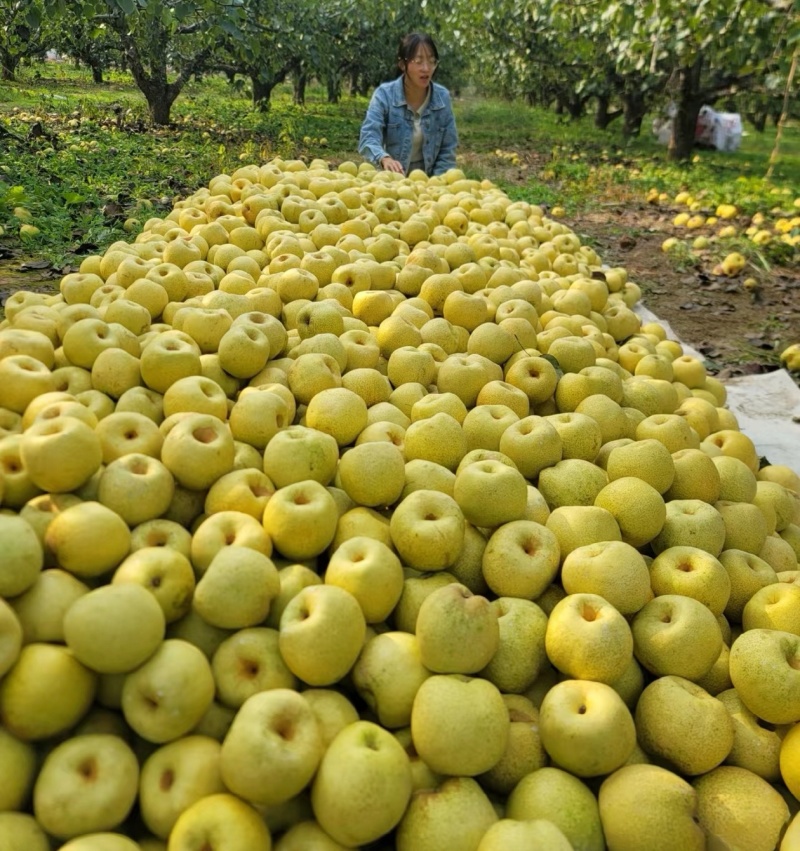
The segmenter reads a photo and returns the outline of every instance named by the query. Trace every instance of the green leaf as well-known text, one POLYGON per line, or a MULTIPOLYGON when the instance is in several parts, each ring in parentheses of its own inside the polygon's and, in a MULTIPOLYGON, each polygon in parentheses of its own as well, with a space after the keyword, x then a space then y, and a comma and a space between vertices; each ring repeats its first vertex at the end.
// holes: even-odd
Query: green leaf
POLYGON ((69 191, 63 192, 63 196, 65 203, 69 206, 73 206, 81 204, 87 199, 83 196, 75 192, 69 191))
POLYGON ((31 29, 38 29, 41 23, 41 9, 37 6, 33 5, 25 12, 25 21, 31 29))
POLYGON ((244 40, 244 35, 242 31, 234 22, 227 18, 222 18, 219 23, 220 29, 232 37, 240 41, 244 40))
POLYGON ((135 0, 114 0, 119 9, 126 15, 132 15, 136 9, 136 4, 135 0))

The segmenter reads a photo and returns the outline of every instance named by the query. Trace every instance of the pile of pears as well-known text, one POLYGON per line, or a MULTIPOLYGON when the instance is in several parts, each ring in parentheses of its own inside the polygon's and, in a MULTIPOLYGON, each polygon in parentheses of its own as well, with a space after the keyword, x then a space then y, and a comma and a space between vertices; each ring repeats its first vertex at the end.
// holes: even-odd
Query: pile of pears
POLYGON ((58 294, 17 292, 7 299, 0 329, 0 847, 5 851, 325 851, 360 848, 411 851, 800 849, 800 475, 762 457, 726 405, 726 388, 658 324, 639 319, 640 288, 540 207, 454 169, 437 176, 381 172, 366 164, 276 159, 217 176, 166 215, 149 219, 131 243, 117 242, 62 278, 58 294))

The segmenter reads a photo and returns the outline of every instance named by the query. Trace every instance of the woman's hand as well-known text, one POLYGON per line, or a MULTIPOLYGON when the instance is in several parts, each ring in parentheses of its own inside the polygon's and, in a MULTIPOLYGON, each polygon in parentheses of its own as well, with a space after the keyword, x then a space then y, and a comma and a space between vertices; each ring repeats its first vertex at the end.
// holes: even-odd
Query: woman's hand
POLYGON ((387 156, 381 159, 381 165, 384 170, 395 172, 400 174, 404 174, 404 169, 401 163, 389 156, 387 156))

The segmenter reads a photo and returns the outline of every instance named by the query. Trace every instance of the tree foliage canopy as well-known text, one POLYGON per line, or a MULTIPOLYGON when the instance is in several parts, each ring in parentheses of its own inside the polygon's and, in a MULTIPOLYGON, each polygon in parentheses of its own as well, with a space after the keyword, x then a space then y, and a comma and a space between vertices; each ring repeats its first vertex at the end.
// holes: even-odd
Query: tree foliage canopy
MULTIPOLYGON (((146 98, 155 123, 167 123, 172 104, 190 76, 215 70, 248 78, 256 107, 267 108, 273 86, 291 77, 299 101, 307 79, 315 78, 326 84, 331 101, 339 98, 344 87, 361 94, 394 73, 394 52, 399 37, 412 30, 428 30, 437 37, 445 57, 439 76, 452 87, 470 83, 480 89, 549 105, 576 117, 594 100, 600 126, 623 114, 625 134, 637 133, 645 112, 671 100, 676 106, 678 135, 688 133, 702 104, 737 97, 752 113, 770 111, 783 97, 794 47, 800 40, 800 0, 538 0, 520 5, 516 0, 453 0, 437 5, 406 0, 391 4, 367 0, 115 0, 0 0, 8 24, 0 34, 0 58, 5 76, 39 43, 31 34, 42 31, 43 22, 72 16, 71 32, 112 38, 108 56, 116 47, 146 98)), ((80 58, 81 43, 57 42, 80 58)))

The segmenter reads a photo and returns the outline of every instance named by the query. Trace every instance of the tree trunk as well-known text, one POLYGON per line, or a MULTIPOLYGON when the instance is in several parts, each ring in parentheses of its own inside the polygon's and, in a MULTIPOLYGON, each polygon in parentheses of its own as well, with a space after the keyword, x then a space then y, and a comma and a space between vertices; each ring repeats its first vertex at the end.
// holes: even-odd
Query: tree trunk
POLYGON ((4 50, 0 50, 0 79, 12 82, 16 80, 16 71, 19 61, 18 57, 4 50))
POLYGON ((622 92, 623 108, 623 125, 622 132, 624 138, 638 137, 641 131, 641 127, 647 108, 644 93, 638 89, 622 92))
POLYGON ((766 127, 767 115, 766 110, 753 113, 748 113, 746 116, 757 132, 763 133, 766 127))
POLYGON ((328 103, 333 104, 337 104, 340 102, 341 94, 341 80, 338 74, 332 73, 327 76, 326 82, 328 103))
POLYGON ((267 112, 270 108, 270 104, 271 94, 277 82, 272 80, 268 81, 264 80, 259 73, 253 73, 250 75, 253 95, 253 107, 262 112, 267 112))
POLYGON ((161 126, 169 125, 171 109, 178 92, 172 95, 168 87, 153 87, 144 92, 146 97, 151 117, 154 124, 161 126))
POLYGON ((668 155, 671 160, 684 161, 690 159, 694 146, 697 121, 703 98, 700 86, 702 67, 702 57, 698 56, 693 65, 680 69, 680 88, 676 105, 677 109, 673 124, 673 129, 668 147, 668 155))
POLYGON ((293 82, 293 100, 296 105, 305 105, 305 96, 307 81, 307 74, 304 72, 300 72, 295 75, 293 82))
POLYGON ((571 93, 566 100, 566 107, 571 120, 578 120, 583 116, 585 109, 585 99, 571 93))
POLYGON ((606 94, 597 96, 597 104, 595 114, 595 127, 599 129, 604 129, 608 126, 609 118, 610 96, 606 94))

